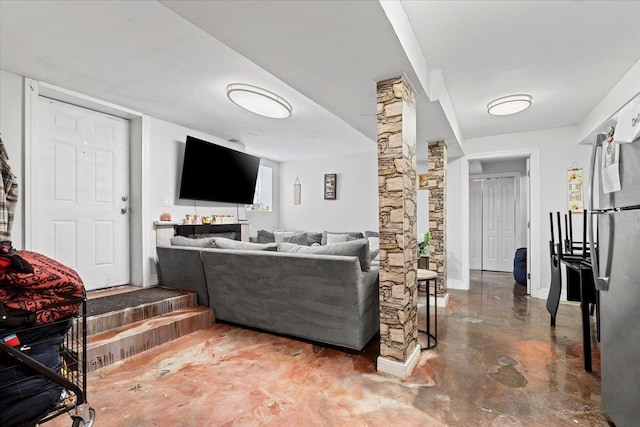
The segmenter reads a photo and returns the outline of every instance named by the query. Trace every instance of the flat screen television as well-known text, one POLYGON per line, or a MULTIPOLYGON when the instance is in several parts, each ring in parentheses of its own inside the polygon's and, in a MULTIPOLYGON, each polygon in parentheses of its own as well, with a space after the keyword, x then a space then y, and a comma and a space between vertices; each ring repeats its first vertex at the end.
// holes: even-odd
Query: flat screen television
POLYGON ((206 201, 248 204, 253 203, 260 158, 241 152, 217 145, 191 136, 187 136, 185 149, 179 198, 206 201))

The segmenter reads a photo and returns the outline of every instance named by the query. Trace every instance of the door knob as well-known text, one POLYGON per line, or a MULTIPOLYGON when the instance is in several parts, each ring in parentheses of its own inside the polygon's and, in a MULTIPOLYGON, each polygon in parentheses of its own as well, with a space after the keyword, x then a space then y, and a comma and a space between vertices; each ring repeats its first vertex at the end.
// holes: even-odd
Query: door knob
POLYGON ((123 215, 128 213, 129 212, 129 208, 125 206, 121 208, 121 214, 123 215))

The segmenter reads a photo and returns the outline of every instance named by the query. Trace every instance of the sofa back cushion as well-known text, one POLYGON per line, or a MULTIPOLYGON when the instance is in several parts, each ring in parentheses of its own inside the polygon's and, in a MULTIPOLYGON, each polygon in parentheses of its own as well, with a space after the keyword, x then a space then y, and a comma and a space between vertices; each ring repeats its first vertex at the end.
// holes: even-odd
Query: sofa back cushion
POLYGON ((359 239, 351 241, 338 243, 321 246, 302 246, 289 243, 280 243, 277 250, 280 252, 293 253, 326 255, 349 256, 358 257, 362 271, 367 271, 370 269, 369 246, 368 240, 364 239, 359 239))
POLYGON ((173 236, 170 240, 172 246, 198 247, 203 248, 211 248, 215 247, 215 237, 209 237, 197 239, 187 237, 183 236, 173 236))
POLYGON ((215 245, 214 247, 222 249, 241 250, 277 251, 277 243, 258 243, 238 241, 229 239, 219 238, 215 240, 215 245))
POLYGON ((259 243, 271 243, 275 242, 275 238, 274 233, 267 230, 259 230, 258 229, 256 242, 259 243))

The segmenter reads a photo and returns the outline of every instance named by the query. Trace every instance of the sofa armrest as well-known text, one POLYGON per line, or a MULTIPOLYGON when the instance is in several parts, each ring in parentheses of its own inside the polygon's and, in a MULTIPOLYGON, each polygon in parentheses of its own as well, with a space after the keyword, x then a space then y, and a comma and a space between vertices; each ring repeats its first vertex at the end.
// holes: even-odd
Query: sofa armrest
POLYGON ((157 246, 160 284, 166 286, 180 289, 184 289, 196 292, 198 299, 198 304, 205 307, 209 306, 209 296, 202 264, 200 252, 202 248, 194 247, 162 246, 157 246))

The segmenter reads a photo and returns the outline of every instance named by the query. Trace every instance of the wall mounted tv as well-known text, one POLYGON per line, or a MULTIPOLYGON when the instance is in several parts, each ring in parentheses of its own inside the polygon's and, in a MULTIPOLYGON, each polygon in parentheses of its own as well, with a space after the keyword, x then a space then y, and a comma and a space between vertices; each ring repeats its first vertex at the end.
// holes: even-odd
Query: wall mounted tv
POLYGON ((260 158, 189 136, 187 135, 179 198, 206 201, 248 204, 252 204, 253 200, 260 161, 260 158))

